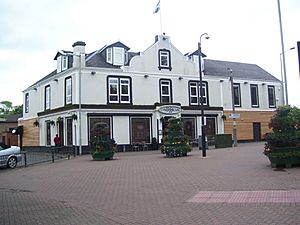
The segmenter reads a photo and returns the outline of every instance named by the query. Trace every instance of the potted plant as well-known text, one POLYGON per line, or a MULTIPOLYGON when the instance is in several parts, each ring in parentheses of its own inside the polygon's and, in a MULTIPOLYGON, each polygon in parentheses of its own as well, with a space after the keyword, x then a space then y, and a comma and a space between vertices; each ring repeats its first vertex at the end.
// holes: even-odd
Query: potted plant
POLYGON ((188 152, 192 150, 191 146, 189 145, 189 141, 187 137, 183 134, 183 125, 180 119, 178 118, 171 118, 168 120, 168 124, 165 137, 163 139, 163 144, 160 149, 162 153, 162 154, 166 154, 167 157, 171 157, 186 156, 188 152))
POLYGON ((269 126, 273 132, 266 135, 266 141, 264 153, 269 159, 272 167, 278 167, 282 166, 289 167, 300 164, 300 109, 294 107, 286 106, 282 106, 277 109, 275 115, 271 119, 269 126))
POLYGON ((95 134, 91 143, 91 153, 93 160, 109 160, 113 159, 113 156, 115 152, 116 148, 116 144, 114 139, 110 138, 106 130, 106 128, 103 124, 99 124, 98 128, 95 128, 99 130, 98 131, 96 135, 95 134))

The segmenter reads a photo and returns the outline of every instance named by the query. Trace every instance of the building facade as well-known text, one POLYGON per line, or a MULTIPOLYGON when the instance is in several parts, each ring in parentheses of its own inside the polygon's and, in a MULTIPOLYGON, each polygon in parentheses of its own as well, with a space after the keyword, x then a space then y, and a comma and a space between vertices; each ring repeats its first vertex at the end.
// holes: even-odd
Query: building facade
POLYGON ((231 69, 234 82, 233 97, 236 110, 241 117, 237 119, 239 140, 260 140, 268 130, 268 121, 273 114, 276 107, 282 104, 282 85, 280 81, 256 65, 203 59, 201 58, 204 82, 201 89, 199 83, 199 59, 196 53, 183 55, 170 41, 170 37, 163 35, 157 35, 153 44, 143 52, 129 52, 130 48, 120 42, 113 43, 91 53, 85 53, 85 42, 77 42, 73 44, 73 51, 59 51, 54 58, 57 62, 57 69, 23 91, 24 112, 19 124, 24 126, 23 142, 25 146, 47 146, 54 145, 53 139, 57 133, 61 137, 63 145, 70 145, 81 146, 80 151, 88 150, 88 146, 93 138, 99 131, 99 124, 105 125, 110 135, 118 143, 118 147, 123 150, 130 150, 135 143, 151 144, 154 138, 161 143, 167 124, 167 119, 171 117, 181 117, 184 125, 184 132, 192 140, 196 140, 201 133, 200 100, 200 90, 202 90, 206 133, 208 137, 212 137, 216 134, 225 133, 232 133, 230 114, 232 113, 232 98, 228 70, 231 69))

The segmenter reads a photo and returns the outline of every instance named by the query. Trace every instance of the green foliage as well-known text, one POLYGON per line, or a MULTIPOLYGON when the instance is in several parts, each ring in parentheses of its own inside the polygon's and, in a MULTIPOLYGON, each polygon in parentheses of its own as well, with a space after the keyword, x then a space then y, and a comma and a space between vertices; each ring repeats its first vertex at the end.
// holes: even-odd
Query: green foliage
POLYGON ((23 107, 22 105, 13 106, 12 103, 13 102, 7 101, 1 101, 0 104, 0 118, 6 118, 6 117, 22 113, 23 107))
POLYGON ((295 147, 300 146, 300 111, 297 107, 283 106, 277 109, 275 114, 272 118, 269 124, 269 127, 272 128, 273 132, 266 135, 266 140, 267 142, 265 147, 265 151, 268 152, 277 147, 295 147))
POLYGON ((163 142, 163 144, 160 149, 162 153, 162 154, 166 154, 168 156, 186 156, 188 151, 189 152, 191 151, 191 147, 189 144, 188 139, 183 133, 183 125, 180 119, 176 118, 171 118, 168 120, 168 124, 166 132, 168 134, 164 137, 163 142))
POLYGON ((102 152, 114 152, 116 148, 115 140, 110 138, 111 137, 107 134, 109 133, 107 125, 99 123, 95 128, 97 131, 97 135, 95 135, 92 139, 91 146, 92 152, 91 152, 92 154, 102 152))

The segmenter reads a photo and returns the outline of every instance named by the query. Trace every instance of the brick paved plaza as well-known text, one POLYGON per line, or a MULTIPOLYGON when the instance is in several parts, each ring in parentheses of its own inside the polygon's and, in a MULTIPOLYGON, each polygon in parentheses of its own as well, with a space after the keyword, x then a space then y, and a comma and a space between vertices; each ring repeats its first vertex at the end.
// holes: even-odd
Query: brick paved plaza
POLYGON ((259 143, 240 144, 237 148, 216 149, 208 150, 206 158, 202 158, 200 151, 195 148, 187 157, 177 158, 165 158, 159 151, 116 153, 114 161, 92 161, 89 155, 54 163, 48 163, 12 170, 0 169, 0 225, 59 225, 134 224, 138 225, 147 224, 263 224, 300 224, 300 167, 281 170, 275 170, 270 167, 268 159, 262 154, 264 143, 259 143))

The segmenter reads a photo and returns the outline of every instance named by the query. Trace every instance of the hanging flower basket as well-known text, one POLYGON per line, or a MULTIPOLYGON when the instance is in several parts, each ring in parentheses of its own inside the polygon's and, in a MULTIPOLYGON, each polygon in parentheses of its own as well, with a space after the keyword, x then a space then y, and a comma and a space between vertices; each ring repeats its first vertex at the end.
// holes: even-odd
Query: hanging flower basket
POLYGON ((49 121, 50 125, 55 126, 55 121, 53 120, 51 120, 49 121))
POLYGON ((39 127, 39 123, 38 120, 35 120, 33 123, 33 124, 35 127, 39 127))
POLYGON ((58 125, 62 123, 63 123, 63 118, 59 116, 57 119, 56 124, 58 125))
POLYGON ((72 114, 71 118, 72 116, 72 120, 76 121, 78 117, 77 118, 77 114, 72 114))

